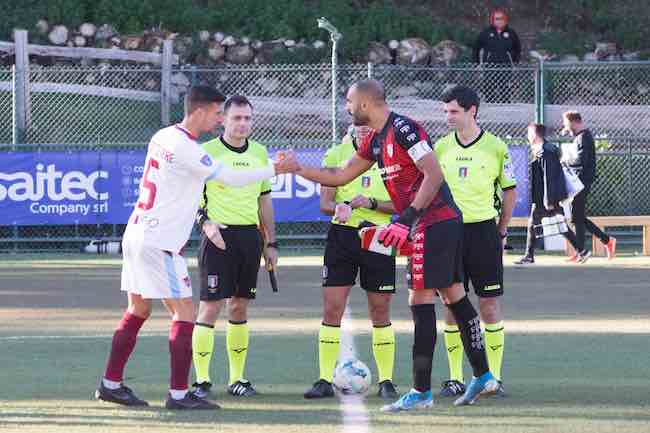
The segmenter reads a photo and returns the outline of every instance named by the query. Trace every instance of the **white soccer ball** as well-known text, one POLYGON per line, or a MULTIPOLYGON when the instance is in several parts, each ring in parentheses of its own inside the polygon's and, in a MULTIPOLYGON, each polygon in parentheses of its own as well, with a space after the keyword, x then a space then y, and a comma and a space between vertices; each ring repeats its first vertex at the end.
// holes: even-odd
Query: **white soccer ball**
POLYGON ((370 369, 361 361, 357 359, 351 359, 337 364, 333 376, 333 385, 335 389, 343 395, 364 394, 369 390, 372 381, 370 369))

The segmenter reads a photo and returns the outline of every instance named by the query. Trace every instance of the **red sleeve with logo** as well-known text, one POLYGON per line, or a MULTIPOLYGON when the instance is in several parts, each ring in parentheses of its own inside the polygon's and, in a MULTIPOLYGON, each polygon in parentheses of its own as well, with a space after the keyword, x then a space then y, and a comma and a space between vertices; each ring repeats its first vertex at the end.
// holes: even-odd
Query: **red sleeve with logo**
POLYGON ((374 132, 366 135, 361 141, 359 147, 358 145, 357 154, 362 158, 371 161, 376 161, 376 159, 373 155, 371 147, 371 144, 375 134, 374 132))

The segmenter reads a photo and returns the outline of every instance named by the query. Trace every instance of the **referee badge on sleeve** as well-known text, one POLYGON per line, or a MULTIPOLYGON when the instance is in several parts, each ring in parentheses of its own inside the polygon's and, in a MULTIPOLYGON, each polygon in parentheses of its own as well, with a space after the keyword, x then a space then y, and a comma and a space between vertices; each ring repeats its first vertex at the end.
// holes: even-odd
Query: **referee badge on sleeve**
POLYGON ((508 179, 515 180, 515 177, 514 168, 512 164, 509 160, 505 160, 503 166, 503 172, 504 174, 508 179))
POLYGON ((216 275, 208 275, 207 278, 207 284, 209 289, 212 289, 217 288, 218 284, 218 276, 216 275))

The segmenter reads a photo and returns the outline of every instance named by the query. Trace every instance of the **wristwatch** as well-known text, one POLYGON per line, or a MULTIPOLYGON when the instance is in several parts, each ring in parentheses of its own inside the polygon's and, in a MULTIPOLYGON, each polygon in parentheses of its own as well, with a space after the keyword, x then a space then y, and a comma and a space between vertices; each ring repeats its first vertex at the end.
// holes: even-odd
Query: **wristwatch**
POLYGON ((266 244, 266 248, 271 248, 278 249, 278 242, 276 241, 274 242, 269 242, 266 244))

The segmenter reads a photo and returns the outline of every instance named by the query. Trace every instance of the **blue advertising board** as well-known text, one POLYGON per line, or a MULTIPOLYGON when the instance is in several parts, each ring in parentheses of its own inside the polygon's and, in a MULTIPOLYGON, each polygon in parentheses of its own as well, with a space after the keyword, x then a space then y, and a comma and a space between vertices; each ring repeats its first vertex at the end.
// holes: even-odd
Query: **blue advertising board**
MULTIPOLYGON (((82 224, 125 224, 136 202, 145 156, 144 151, 110 151, 44 152, 4 153, 0 159, 0 225, 59 225, 82 224)), ((326 221, 329 217, 321 214, 319 204, 320 186, 292 173, 278 176, 272 180, 272 195, 277 222, 293 222, 326 221)), ((516 146, 510 148, 518 184, 518 199, 514 214, 525 217, 528 213, 528 172, 527 168, 528 152, 526 147, 516 146)), ((298 160, 311 165, 319 165, 325 149, 304 149, 297 151, 298 160)))

